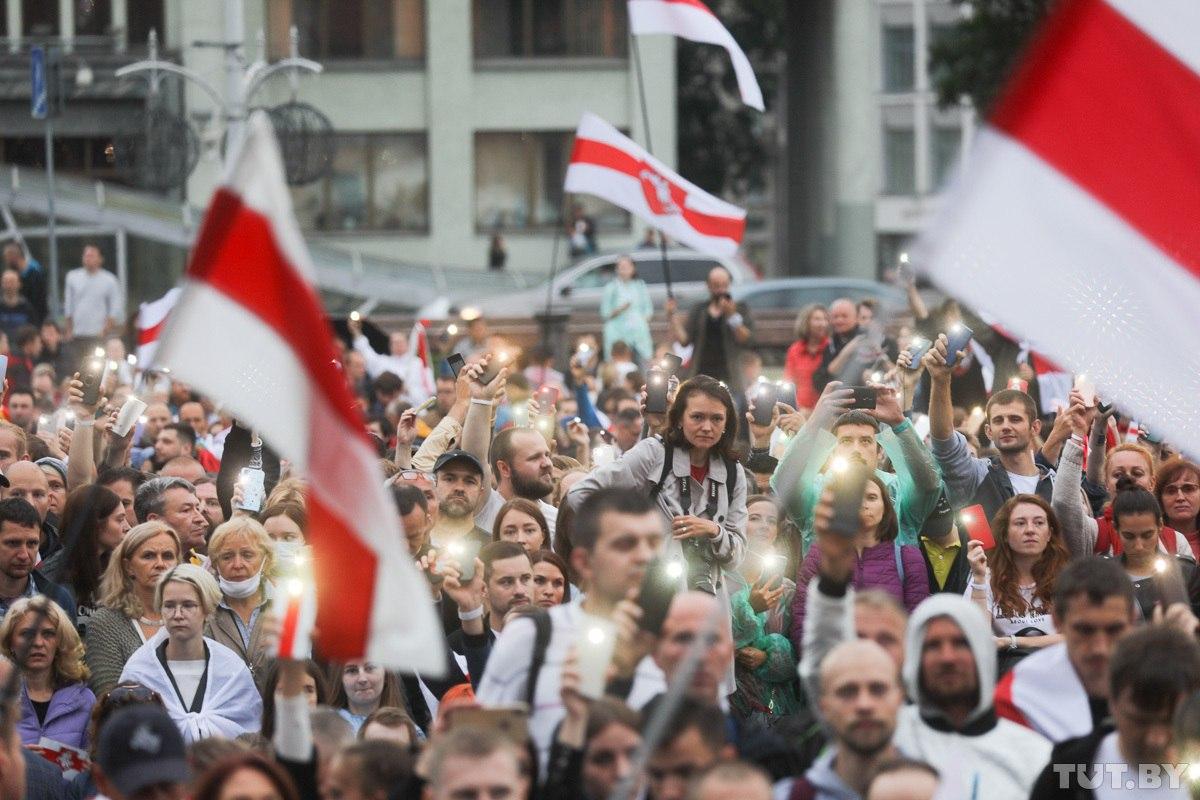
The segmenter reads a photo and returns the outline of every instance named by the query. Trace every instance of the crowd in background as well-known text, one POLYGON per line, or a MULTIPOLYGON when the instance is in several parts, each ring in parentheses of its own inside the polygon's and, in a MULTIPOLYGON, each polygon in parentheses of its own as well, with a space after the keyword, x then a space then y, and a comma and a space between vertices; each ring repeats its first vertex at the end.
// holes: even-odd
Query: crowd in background
MULTIPOLYGON (((338 344, 341 368, 379 455, 380 474, 403 520, 402 541, 426 584, 448 651, 444 675, 397 674, 371 662, 322 659, 318 630, 311 659, 276 658, 283 586, 309 557, 305 481, 218 404, 161 370, 145 371, 126 353, 122 315, 95 247, 67 277, 66 321, 48 318, 41 270, 13 245, 0 275, 0 350, 9 354, 0 442, 0 676, 17 689, 0 709, 0 797, 115 798, 608 798, 617 790, 652 799, 1186 797, 1200 686, 1200 468, 1114 408, 1084 378, 1057 388, 1042 378, 1037 354, 948 300, 931 312, 909 280, 905 310, 854 297, 797 309, 794 338, 777 375, 755 343, 755 319, 730 297, 730 276, 717 266, 708 277, 709 296, 691 308, 655 308, 630 259, 621 259, 601 303, 602 329, 572 341, 564 364, 548 341, 522 349, 472 318, 429 371, 400 332, 378 353, 355 314, 338 344), (129 397, 146 404, 124 436, 117 421, 129 397), (106 365, 95 389, 81 364, 91 358, 106 365), (261 476, 263 497, 250 497, 245 471, 261 476), (666 313, 666 334, 655 341, 650 321, 666 313)), ((572 229, 586 250, 587 226, 581 217, 572 229)))

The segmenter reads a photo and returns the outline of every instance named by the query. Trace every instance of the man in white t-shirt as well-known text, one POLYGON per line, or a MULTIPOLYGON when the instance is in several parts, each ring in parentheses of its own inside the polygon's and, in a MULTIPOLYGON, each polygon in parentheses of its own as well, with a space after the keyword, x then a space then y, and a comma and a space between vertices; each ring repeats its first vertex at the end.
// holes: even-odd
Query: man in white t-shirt
POLYGON ((119 331, 121 320, 124 316, 124 300, 120 285, 115 275, 103 268, 103 257, 97 245, 89 244, 84 247, 81 260, 82 266, 68 272, 65 279, 64 312, 66 325, 65 337, 68 341, 77 340, 75 346, 76 359, 87 353, 87 348, 93 347, 110 334, 119 331))
MULTIPOLYGON (((665 520, 646 496, 615 490, 599 490, 580 505, 573 524, 571 562, 582 583, 590 588, 583 600, 551 608, 549 614, 551 628, 543 662, 536 679, 529 730, 544 763, 555 730, 566 713, 560 696, 561 670, 589 616, 612 619, 619 624, 636 618, 638 611, 631 598, 641 585, 647 566, 660 550, 665 536, 665 520)), ((537 627, 529 617, 520 617, 508 623, 496 641, 477 692, 480 703, 487 707, 526 701, 537 627)), ((617 643, 627 653, 634 649, 630 643, 617 643)))
POLYGON ((994 393, 986 404, 984 431, 998 452, 998 457, 992 460, 970 456, 964 435, 954 429, 951 389, 952 366, 947 366, 947 338, 942 333, 922 361, 931 378, 929 410, 931 449, 942 471, 950 502, 956 509, 981 504, 990 520, 1007 499, 1017 494, 1035 494, 1050 502, 1053 488, 1054 471, 1035 462, 1034 440, 1042 428, 1035 403, 1029 395, 1017 389, 1005 389, 994 393))

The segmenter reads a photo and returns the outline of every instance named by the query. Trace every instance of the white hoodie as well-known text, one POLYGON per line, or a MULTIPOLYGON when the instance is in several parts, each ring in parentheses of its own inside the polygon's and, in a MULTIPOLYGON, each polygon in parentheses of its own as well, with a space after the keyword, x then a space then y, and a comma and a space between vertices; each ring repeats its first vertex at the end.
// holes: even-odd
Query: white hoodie
POLYGON ((907 756, 927 761, 938 769, 945 781, 959 784, 964 800, 1025 800, 1050 757, 1052 744, 1041 735, 1010 721, 996 718, 993 708, 993 689, 996 681, 997 653, 989 623, 977 605, 956 595, 936 594, 921 602, 910 618, 907 632, 906 653, 902 674, 909 697, 916 702, 901 710, 894 742, 907 756), (933 619, 947 617, 954 621, 963 632, 975 656, 980 689, 978 702, 962 731, 954 731, 938 708, 931 703, 921 690, 920 669, 923 643, 927 626, 933 619))

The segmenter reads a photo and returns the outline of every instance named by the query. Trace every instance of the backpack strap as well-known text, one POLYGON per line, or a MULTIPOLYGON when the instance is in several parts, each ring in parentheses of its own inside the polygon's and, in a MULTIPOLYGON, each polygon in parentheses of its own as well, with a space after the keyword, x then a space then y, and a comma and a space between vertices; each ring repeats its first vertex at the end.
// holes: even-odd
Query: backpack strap
POLYGON ((897 570, 900 580, 902 594, 905 581, 906 575, 902 554, 902 545, 898 542, 893 542, 894 546, 894 555, 897 570))
POLYGON ((673 467, 673 445, 667 442, 660 436, 655 436, 664 445, 664 458, 660 476, 658 482, 651 487, 650 499, 657 503, 657 499, 663 488, 667 479, 671 476, 673 467))
POLYGON ((529 671, 526 684, 525 701, 529 709, 529 713, 533 715, 537 682, 544 662, 552 628, 550 616, 545 609, 530 609, 526 614, 535 624, 535 638, 532 651, 529 671))

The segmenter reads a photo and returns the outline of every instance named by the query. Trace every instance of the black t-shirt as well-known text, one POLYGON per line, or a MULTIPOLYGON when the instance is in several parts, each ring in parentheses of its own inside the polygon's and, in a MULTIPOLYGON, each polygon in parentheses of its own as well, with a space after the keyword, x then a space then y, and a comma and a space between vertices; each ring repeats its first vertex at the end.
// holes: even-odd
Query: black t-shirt
POLYGON ((31 698, 30 701, 38 720, 39 725, 44 725, 46 716, 51 701, 36 701, 31 698))
POLYGON ((714 317, 705 310, 703 316, 706 328, 704 346, 702 352, 698 353, 698 372, 720 380, 728 381, 732 371, 725 352, 723 334, 728 321, 723 317, 714 317))

